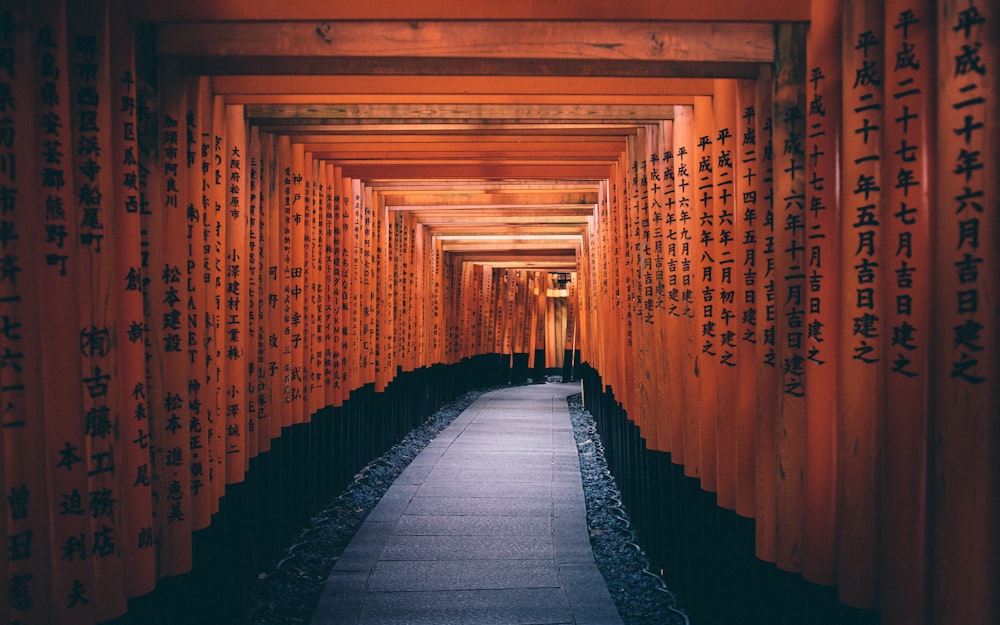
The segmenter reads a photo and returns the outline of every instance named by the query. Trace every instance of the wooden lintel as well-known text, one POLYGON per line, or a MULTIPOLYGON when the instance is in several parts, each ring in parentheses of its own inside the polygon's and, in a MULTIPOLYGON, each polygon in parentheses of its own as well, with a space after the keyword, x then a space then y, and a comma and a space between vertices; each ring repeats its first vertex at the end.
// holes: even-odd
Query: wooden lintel
POLYGON ((485 224, 441 224, 435 225, 425 224, 433 236, 468 237, 484 234, 496 235, 500 234, 509 235, 513 237, 524 235, 581 235, 586 229, 584 225, 579 223, 573 224, 511 224, 503 222, 485 224))
POLYGON ((661 79, 666 78, 742 78, 753 79, 758 77, 761 63, 734 61, 647 61, 604 59, 534 59, 383 57, 224 56, 177 56, 180 70, 188 75, 235 76, 286 74, 290 76, 320 76, 336 74, 425 77, 441 75, 461 75, 473 77, 508 76, 523 77, 609 77, 661 79))
POLYGON ((422 128, 414 128, 411 133, 376 134, 310 133, 308 127, 303 127, 301 133, 282 133, 290 135, 293 142, 305 144, 308 151, 310 145, 321 145, 331 149, 343 149, 374 150, 398 147, 402 149, 464 149, 473 148, 485 143, 496 147, 526 145, 533 146, 557 144, 569 147, 591 145, 599 148, 614 145, 619 147, 624 145, 624 137, 631 133, 623 133, 619 135, 597 134, 509 134, 505 133, 491 134, 484 140, 483 132, 472 132, 461 134, 421 133, 422 128))
POLYGON ((438 94, 378 93, 341 94, 333 91, 325 94, 295 93, 255 94, 250 95, 230 94, 224 96, 226 104, 264 105, 269 104, 325 104, 342 105, 391 104, 454 105, 483 104, 501 105, 524 104, 549 105, 628 105, 635 106, 692 105, 697 95, 638 95, 596 92, 588 94, 548 94, 544 95, 511 93, 503 94, 472 94, 464 93, 438 94))
POLYGON ((485 226, 497 223, 501 219, 503 224, 512 225, 545 225, 586 224, 586 216, 574 215, 561 215, 557 213, 532 213, 498 216, 477 212, 464 214, 460 217, 439 213, 421 213, 417 221, 421 224, 430 227, 455 224, 485 226))
POLYGON ((360 57, 528 59, 585 59, 643 61, 769 63, 774 59, 773 30, 771 24, 711 21, 692 23, 641 21, 598 22, 590 21, 372 21, 176 22, 158 24, 157 49, 161 55, 197 57, 201 56, 328 57, 360 57))
POLYGON ((759 0, 743 3, 730 0, 701 0, 694 2, 679 0, 630 0, 627 5, 607 2, 539 2, 535 0, 467 0, 458 4, 452 0, 382 0, 378 2, 358 2, 354 0, 255 0, 251 2, 243 0, 136 0, 128 5, 135 18, 141 21, 169 21, 205 19, 224 20, 408 20, 435 19, 520 20, 565 20, 569 19, 620 20, 624 14, 634 20, 664 20, 697 21, 711 20, 723 15, 729 20, 765 22, 784 21, 806 21, 810 19, 810 3, 799 0, 759 0))
POLYGON ((599 185, 597 181, 584 181, 572 180, 556 181, 534 177, 517 178, 486 181, 477 179, 451 179, 447 181, 412 179, 373 179, 368 181, 368 186, 385 194, 396 193, 464 194, 475 193, 489 194, 524 193, 538 193, 545 194, 558 191, 563 192, 567 191, 591 193, 597 193, 599 185))
POLYGON ((251 96, 268 97, 291 95, 306 101, 314 101, 317 96, 341 97, 374 94, 393 94, 409 97, 437 97, 444 94, 460 94, 485 102, 486 96, 549 97, 612 95, 627 97, 643 96, 651 98, 678 96, 712 95, 715 83, 712 79, 692 78, 569 76, 480 76, 458 75, 425 76, 331 75, 280 75, 233 75, 213 77, 212 87, 216 94, 237 98, 249 104, 251 96))
POLYGON ((442 251, 449 252, 462 252, 481 251, 490 252, 502 250, 507 251, 535 251, 564 250, 568 252, 575 252, 576 246, 575 242, 557 240, 545 241, 532 241, 528 242, 511 239, 501 239, 491 244, 466 241, 442 242, 441 247, 442 251))
POLYGON ((673 118, 674 108, 673 104, 577 104, 569 103, 547 104, 417 104, 405 102, 388 104, 259 104, 246 106, 246 115, 250 120, 261 119, 274 120, 278 119, 315 120, 321 123, 331 123, 331 119, 348 123, 382 120, 457 120, 463 123, 487 123, 491 120, 514 121, 544 121, 550 123, 563 121, 578 122, 586 121, 599 123, 624 121, 637 122, 645 121, 656 122, 673 118))
POLYGON ((383 193, 386 206, 393 208, 398 207, 431 206, 437 207, 446 206, 469 208, 493 208, 519 205, 548 206, 554 208, 576 208, 582 205, 591 206, 597 202, 597 192, 565 191, 541 191, 535 192, 511 191, 503 193, 485 193, 455 192, 439 194, 435 192, 418 193, 407 190, 399 193, 383 193))
POLYGON ((324 123, 320 120, 286 118, 278 120, 253 120, 262 132, 291 135, 302 134, 334 134, 364 136, 376 136, 382 134, 397 134, 405 132, 415 134, 445 136, 449 135, 466 136, 472 134, 496 136, 506 134, 534 134, 548 136, 564 135, 573 136, 592 136, 596 135, 623 136, 635 132, 641 125, 621 122, 613 123, 572 123, 549 124, 535 122, 513 123, 462 123, 458 122, 442 123, 431 121, 419 124, 417 119, 398 123, 373 123, 366 120, 357 120, 358 124, 324 123))
POLYGON ((414 179, 429 178, 436 179, 469 178, 499 179, 515 177, 536 177, 542 175, 555 180, 597 180, 609 178, 612 170, 608 165, 578 164, 546 165, 495 163, 467 164, 460 163, 436 165, 417 164, 383 165, 373 163, 366 165, 351 165, 343 168, 343 176, 365 180, 372 178, 399 178, 414 179))

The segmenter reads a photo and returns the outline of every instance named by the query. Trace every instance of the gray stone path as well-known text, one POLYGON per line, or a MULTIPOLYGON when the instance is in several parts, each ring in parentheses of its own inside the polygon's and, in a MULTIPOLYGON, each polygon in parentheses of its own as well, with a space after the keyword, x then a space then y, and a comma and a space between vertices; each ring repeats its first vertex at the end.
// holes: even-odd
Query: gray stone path
POLYGON ((515 625, 570 624, 618 625, 622 624, 595 561, 589 541, 579 464, 565 397, 580 391, 577 384, 541 384, 499 390, 482 395, 416 457, 369 515, 332 570, 311 625, 515 625))

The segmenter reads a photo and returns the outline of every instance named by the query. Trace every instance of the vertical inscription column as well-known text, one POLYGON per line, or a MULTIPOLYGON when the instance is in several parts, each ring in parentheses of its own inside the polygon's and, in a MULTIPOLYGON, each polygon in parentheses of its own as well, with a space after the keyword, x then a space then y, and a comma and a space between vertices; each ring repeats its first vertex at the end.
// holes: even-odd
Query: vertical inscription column
POLYGON ((904 622, 919 625, 927 622, 927 478, 928 392, 933 300, 931 296, 931 211, 933 187, 929 164, 934 155, 932 125, 934 121, 934 8, 930 0, 887 0, 885 18, 885 137, 883 145, 884 243, 881 250, 885 281, 884 295, 886 340, 885 375, 886 390, 885 431, 883 455, 882 541, 882 588, 907 588, 907 593, 882 592, 881 606, 886 622, 904 622))
MULTIPOLYGON (((34 6, 34 82, 36 86, 35 124, 36 150, 30 157, 40 164, 36 204, 28 209, 32 220, 22 236, 33 241, 36 258, 40 259, 37 318, 30 321, 40 326, 41 379, 36 391, 41 398, 42 412, 35 417, 44 421, 47 444, 45 455, 50 500, 51 538, 31 527, 7 535, 7 560, 16 567, 45 553, 48 541, 60 552, 49 554, 52 564, 34 569, 42 581, 47 567, 51 572, 51 623, 85 622, 96 618, 92 533, 88 512, 90 455, 85 433, 84 406, 91 406, 107 394, 113 371, 97 362, 81 365, 81 322, 78 289, 83 269, 80 262, 83 229, 76 215, 74 134, 79 132, 82 120, 73 117, 69 79, 73 71, 69 63, 70 39, 67 34, 66 9, 62 2, 44 2, 34 6)), ((4 362, 14 367, 25 355, 5 354, 4 362)), ((11 262, 5 269, 15 280, 18 267, 11 262)), ((87 122, 96 122, 88 113, 87 122)))
POLYGON ((841 20, 841 0, 818 0, 814 5, 815 15, 807 38, 806 115, 806 214, 807 294, 805 352, 806 398, 805 446, 807 451, 803 475, 802 573, 805 578, 820 584, 832 585, 836 578, 836 422, 838 418, 837 362, 840 339, 840 266, 838 262, 839 221, 842 217, 840 188, 841 94, 841 20))
POLYGON ((996 2, 967 0, 938 2, 937 154, 935 160, 938 185, 934 214, 935 293, 930 436, 930 571, 936 572, 929 623, 997 622, 1000 618, 1000 539, 996 530, 1000 522, 1000 421, 997 417, 1000 393, 997 377, 1000 340, 998 329, 998 247, 1000 191, 997 170, 1000 147, 998 85, 1000 62, 997 36, 1000 13, 996 2))
POLYGON ((843 117, 844 136, 842 246, 843 297, 842 308, 842 351, 840 355, 841 413, 838 436, 839 467, 838 498, 838 583, 840 600, 863 608, 876 606, 877 511, 880 492, 878 466, 879 424, 883 410, 883 343, 885 331, 881 289, 884 274, 879 253, 883 237, 881 228, 887 217, 882 198, 881 145, 884 132, 882 2, 844 1, 843 72, 845 86, 843 117))
POLYGON ((801 566, 802 516, 802 471, 805 455, 805 365, 806 265, 808 261, 805 243, 806 217, 805 114, 804 27, 797 25, 779 25, 777 31, 778 49, 775 70, 773 110, 773 131, 774 169, 773 173, 775 273, 777 288, 775 339, 780 380, 778 410, 774 432, 778 463, 776 509, 777 518, 776 563, 781 569, 798 572, 801 566))
POLYGON ((715 122, 714 184, 715 188, 715 253, 717 289, 718 371, 717 387, 718 405, 718 451, 716 460, 718 476, 718 503, 723 508, 734 509, 736 504, 737 414, 738 391, 737 376, 738 325, 736 296, 741 275, 738 264, 740 242, 735 239, 736 209, 737 151, 738 136, 736 127, 737 107, 736 82, 728 79, 715 80, 715 94, 713 100, 713 115, 715 122))
POLYGON ((248 215, 245 194, 244 159, 246 151, 246 135, 242 105, 227 105, 225 111, 225 147, 224 168, 226 184, 225 233, 224 349, 225 385, 226 483, 242 483, 246 464, 247 440, 252 434, 248 429, 246 380, 247 376, 246 359, 248 355, 247 322, 247 243, 248 215))
POLYGON ((116 335, 122 405, 119 426, 119 445, 124 448, 118 476, 126 503, 119 506, 121 529, 119 543, 127 572, 124 582, 126 596, 133 597, 151 591, 155 583, 155 573, 151 490, 149 480, 141 478, 149 473, 150 453, 149 435, 150 431, 149 408, 144 391, 146 378, 146 343, 149 325, 144 316, 141 235, 137 130, 137 96, 134 61, 135 51, 131 27, 126 25, 123 12, 112 11, 110 68, 112 141, 110 146, 113 177, 114 204, 111 212, 116 224, 114 248, 118 273, 112 287, 117 292, 118 324, 116 335))
POLYGON ((737 165, 733 232, 736 282, 737 343, 736 463, 737 476, 736 491, 736 512, 742 516, 753 517, 755 513, 757 425, 757 371, 759 363, 757 348, 760 339, 758 329, 758 227, 759 223, 758 198, 761 193, 760 153, 758 149, 756 100, 757 82, 752 80, 739 80, 737 88, 737 124, 735 134, 735 157, 737 165))
POLYGON ((3 408, 0 417, 0 487, 4 498, 0 510, 0 529, 7 540, 0 547, 1 584, 0 591, 0 621, 32 625, 50 622, 50 606, 63 606, 65 597, 53 585, 49 573, 48 535, 58 498, 46 492, 46 474, 53 467, 46 447, 39 349, 38 298, 46 268, 39 258, 43 240, 42 216, 35 206, 51 195, 39 182, 44 162, 38 156, 42 141, 53 139, 40 134, 41 124, 35 103, 42 94, 41 87, 52 81, 38 59, 48 51, 39 49, 38 39, 45 31, 45 24, 32 23, 27 3, 7 4, 0 11, 0 91, 6 95, 0 99, 0 364, 0 398, 3 408))

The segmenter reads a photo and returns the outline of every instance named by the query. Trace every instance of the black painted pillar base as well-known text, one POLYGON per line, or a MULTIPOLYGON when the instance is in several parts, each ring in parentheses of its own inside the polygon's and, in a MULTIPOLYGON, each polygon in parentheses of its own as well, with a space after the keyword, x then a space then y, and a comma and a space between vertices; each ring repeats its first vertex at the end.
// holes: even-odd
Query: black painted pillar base
POLYGON ((594 417, 606 451, 608 465, 615 478, 631 520, 654 571, 661 571, 666 584, 677 596, 681 607, 690 615, 692 625, 875 625, 880 621, 878 612, 859 610, 837 602, 835 589, 812 584, 798 575, 781 571, 774 565, 754 557, 755 520, 739 516, 733 511, 718 507, 715 494, 701 489, 700 480, 684 475, 683 466, 672 463, 671 454, 648 449, 637 428, 596 371, 585 363, 580 369, 584 390, 585 407, 594 417))
POLYGON ((130 600, 126 615, 109 623, 116 625, 245 625, 248 594, 258 574, 269 569, 275 556, 288 545, 313 514, 340 493, 367 463, 384 453, 444 404, 472 389, 508 384, 510 373, 507 359, 494 353, 466 359, 453 365, 438 365, 398 374, 381 394, 370 384, 351 392, 348 401, 336 408, 326 408, 312 415, 311 422, 284 428, 281 437, 273 440, 271 450, 252 459, 243 483, 229 485, 209 528, 193 533, 193 570, 189 574, 161 579, 152 593, 130 600))

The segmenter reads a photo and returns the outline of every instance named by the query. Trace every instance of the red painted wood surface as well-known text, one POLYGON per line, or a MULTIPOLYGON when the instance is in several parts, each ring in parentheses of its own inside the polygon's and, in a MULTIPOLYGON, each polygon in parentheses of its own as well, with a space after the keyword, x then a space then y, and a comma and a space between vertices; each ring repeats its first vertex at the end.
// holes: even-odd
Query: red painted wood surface
POLYGON ((885 125, 882 86, 884 54, 881 36, 883 12, 881 2, 855 2, 844 1, 844 50, 842 70, 852 86, 844 91, 843 116, 843 211, 840 260, 843 279, 841 319, 842 337, 839 374, 841 418, 838 423, 838 592, 844 602, 864 608, 877 605, 878 502, 882 493, 879 473, 884 391, 883 348, 886 332, 882 294, 886 277, 879 256, 885 237, 880 225, 884 223, 887 211, 880 192, 885 188, 880 166, 885 125))
POLYGON ((936 152, 932 127, 934 103, 934 5, 930 2, 887 0, 885 7, 885 137, 882 163, 885 205, 883 226, 885 237, 880 259, 886 275, 884 300, 886 333, 884 456, 882 509, 881 608, 886 622, 928 623, 927 601, 930 576, 927 554, 927 456, 932 336, 931 245, 931 212, 935 195, 929 168, 936 152))
POLYGON ((1000 541, 997 531, 1000 508, 998 492, 1000 429, 997 376, 998 366, 997 300, 998 286, 996 237, 999 230, 995 209, 1000 192, 994 167, 998 157, 997 74, 1000 63, 996 33, 1000 15, 996 2, 943 2, 937 4, 937 91, 936 157, 932 171, 937 187, 933 222, 934 331, 928 464, 929 470, 929 571, 932 575, 929 623, 996 622, 1000 617, 1000 599, 995 591, 1000 579, 1000 541))
POLYGON ((824 0, 813 4, 814 16, 808 32, 806 57, 806 200, 807 294, 805 352, 806 411, 805 432, 806 455, 803 476, 802 572, 805 578, 824 585, 833 585, 836 578, 836 516, 838 387, 837 372, 841 331, 840 314, 840 267, 837 260, 841 205, 841 48, 841 0, 824 0))

